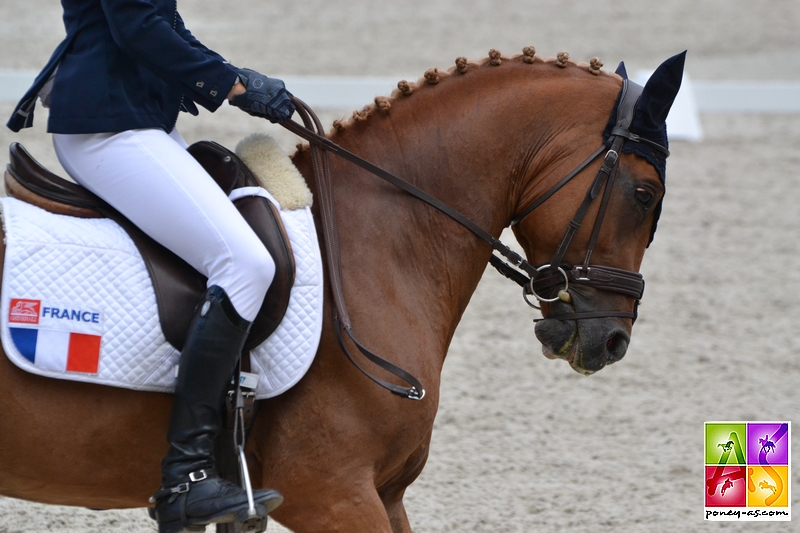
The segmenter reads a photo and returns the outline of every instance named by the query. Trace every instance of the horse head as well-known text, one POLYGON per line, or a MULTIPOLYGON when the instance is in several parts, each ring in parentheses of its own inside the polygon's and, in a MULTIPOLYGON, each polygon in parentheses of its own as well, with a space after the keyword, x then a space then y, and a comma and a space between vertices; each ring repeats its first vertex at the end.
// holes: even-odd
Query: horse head
MULTIPOLYGON (((400 318, 408 315, 415 342, 445 347, 437 351, 443 357, 455 327, 492 253, 482 240, 523 270, 523 274, 491 263, 526 288, 526 300, 539 299, 544 318, 534 328, 546 356, 566 359, 575 370, 588 375, 625 356, 644 283, 638 269, 656 226, 664 190, 665 159, 668 154, 665 119, 680 86, 684 53, 665 61, 642 88, 626 78, 623 66, 616 74, 602 72, 599 59, 579 66, 563 53, 555 60, 543 60, 528 46, 521 56, 506 58, 494 49, 480 65, 460 57, 448 73, 430 68, 419 83, 400 82, 392 98, 376 98, 375 104, 355 113, 351 121, 335 123, 329 140, 364 157, 388 173, 395 173, 447 206, 449 219, 433 211, 443 207, 416 193, 398 194, 394 185, 378 184, 367 167, 336 183, 337 222, 343 258, 347 252, 359 256, 358 264, 381 263, 382 274, 373 280, 359 277, 357 285, 373 284, 372 293, 388 295, 393 311, 393 329, 400 318), (510 222, 529 262, 506 255, 495 239, 510 222), (384 250, 393 250, 395 262, 363 246, 363 242, 381 242, 384 250), (415 323, 424 314, 426 342, 415 323)), ((301 150, 294 159, 304 174, 310 174, 310 156, 301 150)))
MULTIPOLYGON (((531 263, 539 266, 528 292, 539 298, 544 319, 537 321, 535 332, 547 357, 566 359, 574 370, 587 375, 621 359, 626 353, 644 283, 638 272, 646 248, 653 239, 664 193, 665 158, 669 155, 665 119, 680 87, 685 57, 685 52, 666 60, 642 87, 627 79, 623 63, 617 71, 623 85, 604 130, 602 146, 585 160, 598 136, 579 127, 573 132, 562 132, 559 146, 570 145, 580 148, 566 151, 562 148, 537 176, 532 177, 521 195, 513 228, 531 263), (591 139, 588 143, 576 136, 582 134, 591 139)), ((596 126, 602 112, 588 109, 583 112, 584 123, 596 126)))

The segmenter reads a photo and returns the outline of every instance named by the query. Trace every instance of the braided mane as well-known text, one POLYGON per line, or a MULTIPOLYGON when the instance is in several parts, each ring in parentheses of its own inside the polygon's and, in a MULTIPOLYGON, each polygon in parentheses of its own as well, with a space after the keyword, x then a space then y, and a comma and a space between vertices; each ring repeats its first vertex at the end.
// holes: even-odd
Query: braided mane
MULTIPOLYGON (((498 49, 490 49, 488 56, 476 62, 470 61, 465 57, 458 57, 455 61, 455 65, 444 71, 434 68, 428 69, 420 79, 415 82, 404 80, 398 82, 397 87, 389 97, 383 96, 376 97, 372 103, 359 110, 354 111, 349 118, 334 121, 329 137, 345 131, 352 124, 364 121, 376 113, 384 113, 389 111, 393 102, 399 99, 412 96, 415 91, 436 85, 442 80, 451 76, 458 76, 465 75, 474 70, 498 66, 507 61, 530 64, 550 64, 562 68, 579 68, 585 70, 594 75, 617 76, 616 74, 601 70, 603 63, 598 57, 592 58, 588 63, 582 62, 578 63, 572 60, 567 52, 559 52, 556 57, 544 58, 536 54, 534 46, 526 46, 521 53, 510 57, 502 55, 498 49)), ((298 150, 302 150, 302 146, 298 144, 298 150)))

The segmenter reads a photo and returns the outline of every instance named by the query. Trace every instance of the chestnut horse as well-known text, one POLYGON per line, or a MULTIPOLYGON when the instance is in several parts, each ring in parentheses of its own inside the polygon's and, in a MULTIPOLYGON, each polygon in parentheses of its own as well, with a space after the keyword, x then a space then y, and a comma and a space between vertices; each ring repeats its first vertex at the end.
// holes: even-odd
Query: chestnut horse
MULTIPOLYGON (((332 305, 327 294, 321 343, 313 365, 299 384, 279 397, 262 402, 246 447, 253 485, 279 489, 286 501, 272 516, 294 531, 411 532, 402 496, 425 466, 438 403, 440 375, 449 343, 491 255, 491 248, 449 217, 336 156, 331 160, 344 294, 354 330, 362 344, 416 376, 427 390, 423 400, 412 401, 390 394, 364 377, 342 354, 332 323, 332 305)), ((545 61, 528 50, 522 56, 504 57, 496 53, 480 64, 460 60, 450 72, 429 71, 418 84, 399 83, 399 90, 333 128, 331 140, 441 199, 496 237, 522 212, 601 147, 623 85, 622 76, 600 71, 597 62, 577 65, 566 57, 545 61)), ((21 371, 0 355, 0 494, 34 501, 99 509, 143 507, 159 485, 171 396, 44 378, 21 371)), ((630 336, 635 299, 628 295, 569 284, 569 298, 542 304, 544 319, 536 329, 546 355, 567 359, 576 370, 590 372, 623 357, 630 336), (564 315, 614 309, 625 315, 574 320, 564 315)), ((592 263, 637 273, 651 235, 664 190, 662 177, 653 161, 629 149, 627 140, 614 172, 616 179, 604 196, 609 204, 592 254, 592 263)), ((571 220, 604 161, 599 156, 513 228, 533 265, 549 264, 571 220)), ((663 132, 664 119, 678 88, 661 80, 680 78, 684 56, 677 56, 658 69, 636 105, 631 137, 663 132)), ((562 260, 579 265, 585 258, 600 202, 593 202, 562 260)), ((311 158, 307 146, 293 156, 306 179, 311 176, 311 158)))

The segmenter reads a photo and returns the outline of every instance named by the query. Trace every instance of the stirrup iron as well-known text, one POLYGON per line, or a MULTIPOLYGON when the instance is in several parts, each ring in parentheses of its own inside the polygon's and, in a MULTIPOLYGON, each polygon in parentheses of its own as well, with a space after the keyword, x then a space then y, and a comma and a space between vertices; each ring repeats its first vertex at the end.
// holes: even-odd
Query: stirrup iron
POLYGON ((235 398, 234 407, 234 430, 233 435, 234 447, 238 452, 239 467, 243 488, 247 495, 248 509, 244 512, 237 514, 234 524, 234 533, 260 533, 266 530, 267 524, 267 510, 262 506, 257 510, 255 504, 252 486, 246 461, 244 449, 245 435, 244 412, 244 396, 242 392, 241 365, 241 360, 236 371, 234 393, 235 398))

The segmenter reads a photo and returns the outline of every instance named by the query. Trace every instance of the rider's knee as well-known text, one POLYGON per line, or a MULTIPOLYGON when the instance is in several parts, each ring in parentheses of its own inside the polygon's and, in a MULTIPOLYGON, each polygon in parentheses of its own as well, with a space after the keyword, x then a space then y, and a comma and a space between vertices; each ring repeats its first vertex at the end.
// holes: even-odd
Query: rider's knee
POLYGON ((267 294, 266 293, 274 278, 276 268, 274 260, 263 244, 259 243, 259 245, 248 247, 240 256, 236 262, 243 276, 251 286, 251 290, 257 293, 267 294))

